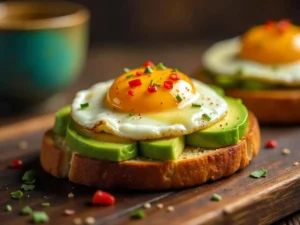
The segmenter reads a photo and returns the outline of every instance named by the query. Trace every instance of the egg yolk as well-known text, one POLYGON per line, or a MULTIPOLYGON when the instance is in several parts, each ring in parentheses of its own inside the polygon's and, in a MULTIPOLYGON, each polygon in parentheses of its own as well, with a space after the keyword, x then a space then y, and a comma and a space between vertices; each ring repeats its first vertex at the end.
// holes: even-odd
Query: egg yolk
POLYGON ((194 85, 190 78, 178 71, 173 70, 169 68, 161 69, 149 66, 147 67, 141 67, 130 71, 122 75, 116 79, 108 91, 106 99, 107 105, 114 110, 121 112, 140 114, 138 113, 146 113, 159 112, 179 108, 185 103, 186 103, 192 100, 196 93, 194 85))
POLYGON ((242 58, 266 64, 279 64, 290 63, 296 61, 300 59, 300 28, 291 24, 286 20, 281 20, 278 22, 268 22, 264 25, 254 27, 247 32, 242 38, 241 42, 242 42, 241 50, 239 56, 242 58))

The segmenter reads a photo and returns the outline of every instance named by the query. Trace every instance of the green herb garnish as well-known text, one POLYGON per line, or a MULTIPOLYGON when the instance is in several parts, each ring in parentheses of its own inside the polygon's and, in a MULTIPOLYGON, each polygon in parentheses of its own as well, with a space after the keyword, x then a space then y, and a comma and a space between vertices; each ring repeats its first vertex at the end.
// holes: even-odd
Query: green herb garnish
POLYGON ((12 211, 12 206, 10 205, 6 205, 5 207, 5 211, 10 212, 12 211))
POLYGON ((162 85, 155 83, 152 85, 159 87, 162 85))
POLYGON ((142 209, 137 209, 139 210, 136 210, 132 212, 131 213, 131 219, 141 219, 145 218, 146 214, 145 213, 142 209))
POLYGON ((260 169, 255 171, 253 171, 250 175, 250 177, 255 178, 266 177, 267 173, 267 172, 268 171, 263 168, 260 169))
POLYGON ((165 65, 161 62, 157 64, 156 67, 158 69, 166 69, 166 66, 163 66, 165 65))
POLYGON ((144 73, 146 74, 149 73, 153 73, 153 68, 152 70, 151 66, 147 66, 145 69, 144 73))
POLYGON ((80 103, 80 108, 83 109, 89 107, 89 103, 82 103, 81 105, 80 103))
POLYGON ((280 67, 277 65, 273 65, 270 67, 274 70, 276 70, 280 67))
POLYGON ((239 68, 236 72, 235 75, 238 76, 243 75, 244 71, 243 72, 243 68, 239 68))
POLYGON ((50 203, 48 202, 44 202, 40 204, 45 207, 49 207, 50 205, 50 203))
POLYGON ((192 107, 199 107, 200 109, 201 105, 202 104, 193 103, 192 102, 192 107))
POLYGON ((131 75, 127 75, 126 78, 128 79, 134 77, 134 74, 129 74, 131 75))
POLYGON ((221 201, 222 199, 222 197, 221 196, 217 194, 213 194, 211 198, 211 201, 221 201))
POLYGON ((130 112, 128 116, 131 117, 135 115, 133 112, 130 112))
POLYGON ((149 86, 152 86, 153 80, 151 80, 149 86))
POLYGON ((176 97, 177 101, 179 102, 183 101, 182 100, 181 96, 177 94, 176 97))
POLYGON ((27 171, 26 171, 23 176, 22 179, 22 181, 25 181, 23 182, 27 184, 31 184, 35 183, 36 179, 36 177, 35 179, 36 175, 35 171, 31 170, 27 171))
POLYGON ((22 184, 21 189, 23 189, 25 191, 30 191, 34 190, 35 186, 34 184, 28 184, 24 183, 26 184, 22 184))
POLYGON ((202 116, 202 118, 206 119, 204 120, 210 121, 211 119, 211 117, 207 114, 205 112, 202 116))
POLYGON ((32 214, 33 210, 28 206, 26 206, 22 208, 21 213, 23 215, 28 215, 32 214))
POLYGON ((14 199, 21 199, 23 196, 23 192, 19 190, 17 191, 11 192, 11 197, 14 199))
POLYGON ((179 70, 177 68, 173 68, 171 72, 177 72, 179 70))
POLYGON ((33 219, 34 223, 44 223, 49 221, 49 219, 48 215, 44 212, 33 212, 33 219))
POLYGON ((124 71, 127 73, 131 71, 129 68, 124 68, 124 71))

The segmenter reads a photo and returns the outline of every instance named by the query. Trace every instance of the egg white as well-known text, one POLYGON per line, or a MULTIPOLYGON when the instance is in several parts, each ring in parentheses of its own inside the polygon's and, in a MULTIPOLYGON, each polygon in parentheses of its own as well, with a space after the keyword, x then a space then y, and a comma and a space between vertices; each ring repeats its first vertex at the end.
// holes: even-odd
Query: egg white
POLYGON ((269 83, 277 84, 281 84, 289 86, 300 86, 300 61, 295 62, 287 64, 283 64, 269 65, 249 60, 241 59, 237 57, 240 51, 241 47, 241 42, 239 36, 234 38, 222 41, 216 43, 206 50, 206 51, 203 55, 202 62, 203 66, 209 71, 217 75, 236 76, 238 75, 241 79, 250 79, 263 81, 269 83))
POLYGON ((86 128, 99 132, 103 131, 121 137, 136 140, 155 139, 164 137, 177 136, 194 132, 209 125, 219 120, 226 115, 228 106, 225 100, 214 92, 210 87, 198 81, 191 79, 194 83, 197 93, 193 101, 188 104, 185 103, 183 108, 167 111, 154 113, 138 114, 131 116, 128 113, 114 112, 104 104, 104 100, 109 89, 113 82, 113 80, 96 84, 89 89, 78 92, 72 104, 72 117, 77 123, 86 128), (80 110, 80 105, 87 102, 89 103, 89 107, 80 110), (204 113, 210 116, 211 120, 209 121, 202 117, 204 113), (199 104, 201 104, 201 107, 192 107, 192 102, 199 104))

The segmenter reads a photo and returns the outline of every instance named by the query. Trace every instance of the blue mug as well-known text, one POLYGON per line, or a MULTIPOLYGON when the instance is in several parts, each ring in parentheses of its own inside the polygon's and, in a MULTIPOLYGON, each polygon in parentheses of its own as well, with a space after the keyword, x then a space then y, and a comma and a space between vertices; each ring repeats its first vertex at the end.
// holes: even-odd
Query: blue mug
POLYGON ((69 2, 23 2, 8 2, 0 4, 0 97, 20 100, 24 102, 33 102, 47 98, 60 91, 73 82, 82 71, 86 56, 88 41, 88 31, 89 13, 87 9, 80 5, 69 2))

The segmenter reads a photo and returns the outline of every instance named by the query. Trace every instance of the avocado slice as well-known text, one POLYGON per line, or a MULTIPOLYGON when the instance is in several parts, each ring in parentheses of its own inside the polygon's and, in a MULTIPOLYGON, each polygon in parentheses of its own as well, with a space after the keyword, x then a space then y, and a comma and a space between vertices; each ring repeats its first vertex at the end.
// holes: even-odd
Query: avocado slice
POLYGON ((69 105, 62 108, 58 111, 56 112, 55 117, 55 122, 53 130, 54 133, 65 137, 66 133, 67 126, 71 118, 71 108, 69 105))
POLYGON ((242 103, 240 99, 236 99, 228 97, 224 97, 228 104, 228 112, 226 116, 221 120, 211 126, 207 128, 185 136, 186 138, 186 144, 190 146, 198 147, 211 148, 216 148, 228 146, 237 143, 245 134, 247 130, 248 122, 248 112, 246 107, 242 103))
POLYGON ((214 85, 209 85, 210 88, 214 90, 217 94, 223 97, 224 95, 225 97, 225 92, 224 91, 221 87, 214 85))
POLYGON ((182 152, 185 147, 185 140, 184 136, 178 136, 180 137, 167 138, 156 140, 151 140, 139 141, 139 147, 140 155, 153 159, 162 160, 173 160, 178 158, 182 152))
POLYGON ((256 90, 271 89, 277 86, 273 84, 269 84, 261 81, 253 80, 244 80, 241 82, 242 88, 252 90, 256 90))
POLYGON ((84 136, 78 133, 78 132, 74 127, 75 122, 72 120, 68 123, 66 138, 66 142, 71 149, 76 152, 83 156, 104 160, 113 161, 117 161, 117 162, 126 160, 131 159, 137 156, 137 142, 132 141, 128 143, 119 143, 109 142, 91 139, 90 137, 84 136))
POLYGON ((233 76, 220 75, 216 75, 214 78, 215 81, 217 85, 218 85, 224 88, 235 88, 240 86, 240 80, 237 78, 233 76))

